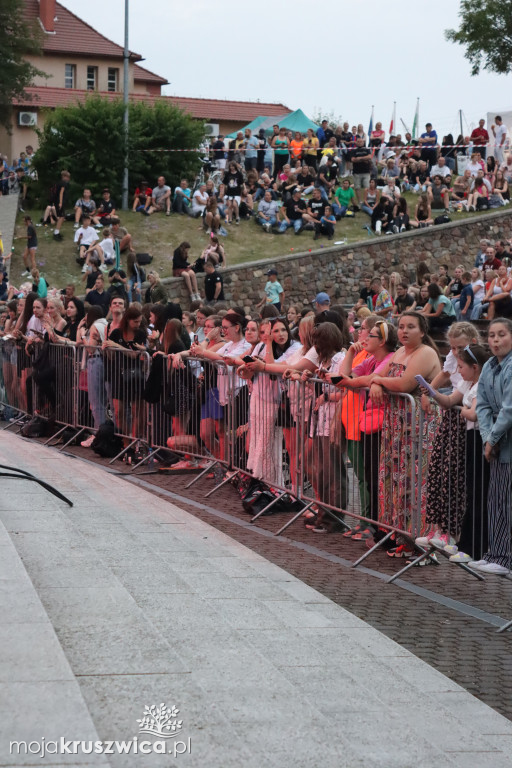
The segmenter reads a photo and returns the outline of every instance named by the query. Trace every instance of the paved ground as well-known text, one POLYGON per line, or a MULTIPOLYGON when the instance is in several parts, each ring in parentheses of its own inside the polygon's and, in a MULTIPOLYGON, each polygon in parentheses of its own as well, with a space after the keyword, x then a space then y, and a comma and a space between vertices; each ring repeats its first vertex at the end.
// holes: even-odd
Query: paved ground
MULTIPOLYGON (((205 511, 188 503, 194 514, 102 469, 4 432, 0 433, 0 460, 27 468, 54 483, 76 504, 71 509, 26 481, 3 479, 0 518, 2 625, 0 765, 97 765, 105 758, 85 756, 10 759, 5 741, 38 739, 123 740, 134 738, 145 705, 176 704, 183 720, 183 744, 190 737, 193 751, 176 759, 189 766, 321 766, 381 768, 453 766, 505 768, 509 764, 512 724, 446 677, 308 584, 321 561, 326 591, 339 581, 335 570, 339 564, 230 520, 230 515, 205 511), (295 566, 281 569, 257 552, 260 547, 274 553, 293 550, 295 566), (250 548, 237 540, 254 537, 250 548), (218 529, 233 526, 233 537, 218 529)), ((139 758, 132 755, 106 758, 110 765, 174 765, 174 759, 153 754, 139 758)), ((347 591, 358 592, 364 578, 401 598, 408 593, 386 586, 367 573, 354 574, 343 567, 347 591)))
POLYGON ((13 243, 13 239, 18 200, 18 195, 10 195, 8 196, 0 196, 0 232, 2 232, 2 239, 4 247, 4 254, 9 256, 13 243))

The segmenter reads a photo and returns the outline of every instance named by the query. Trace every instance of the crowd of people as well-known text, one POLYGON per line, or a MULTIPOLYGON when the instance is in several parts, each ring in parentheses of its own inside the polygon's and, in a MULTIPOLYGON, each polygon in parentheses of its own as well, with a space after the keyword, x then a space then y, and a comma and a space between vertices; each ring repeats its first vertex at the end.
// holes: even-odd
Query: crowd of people
POLYGON ((481 280, 478 266, 473 276, 457 267, 452 278, 443 264, 437 274, 427 274, 420 264, 417 281, 412 285, 399 273, 366 277, 352 310, 336 304, 322 291, 301 306, 288 306, 276 269, 270 269, 261 304, 248 316, 242 307, 194 301, 189 312, 169 301, 155 277, 144 305, 120 292, 109 293, 104 305, 81 302, 70 285, 63 295, 42 297, 35 291, 9 301, 1 317, 4 418, 31 417, 35 403, 40 412, 56 413, 68 399, 77 398, 78 426, 91 432, 82 436, 82 446, 89 449, 108 417, 123 440, 125 461, 142 460, 148 448, 166 447, 175 453, 171 468, 207 467, 210 461, 239 470, 247 480, 298 495, 310 502, 303 521, 312 533, 338 531, 355 541, 381 541, 392 529, 396 535, 385 543, 389 557, 413 559, 415 534, 417 546, 443 548, 454 563, 465 563, 486 573, 506 574, 510 567, 510 510, 512 426, 508 375, 512 362, 512 328, 500 291, 509 287, 508 243, 483 243, 476 260, 499 272, 481 291, 490 317, 487 346, 472 321, 471 292, 464 290, 481 280), (430 333, 450 346, 444 362, 430 333), (348 528, 342 514, 350 509, 360 524, 348 528), (71 386, 60 367, 75 366, 71 386), (48 366, 47 349, 62 351, 48 366))

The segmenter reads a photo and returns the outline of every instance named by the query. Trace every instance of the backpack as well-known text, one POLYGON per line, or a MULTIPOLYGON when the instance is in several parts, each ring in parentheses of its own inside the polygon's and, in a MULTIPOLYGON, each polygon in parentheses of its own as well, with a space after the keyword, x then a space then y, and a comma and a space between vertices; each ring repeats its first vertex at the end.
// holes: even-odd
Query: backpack
POLYGON ((35 414, 29 421, 22 426, 21 433, 23 437, 34 438, 46 437, 50 434, 52 426, 49 420, 35 414))
POLYGON ((136 253, 136 260, 139 265, 147 265, 151 263, 153 258, 149 253, 136 253))
POLYGON ((121 437, 115 435, 115 428, 114 423, 110 420, 106 420, 99 428, 91 446, 95 453, 104 458, 113 458, 123 450, 123 441, 121 437))
POLYGON ((445 214, 444 214, 437 216, 434 220, 434 225, 439 225, 449 223, 452 221, 450 217, 445 214))

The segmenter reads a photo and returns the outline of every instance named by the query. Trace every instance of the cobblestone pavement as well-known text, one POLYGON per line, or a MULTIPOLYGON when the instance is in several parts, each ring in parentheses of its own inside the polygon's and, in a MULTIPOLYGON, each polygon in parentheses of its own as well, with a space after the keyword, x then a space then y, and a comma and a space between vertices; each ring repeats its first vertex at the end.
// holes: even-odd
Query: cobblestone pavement
MULTIPOLYGON (((280 537, 273 535, 291 516, 286 512, 260 518, 255 525, 251 525, 234 488, 229 483, 207 499, 204 495, 215 486, 214 480, 203 478, 189 488, 185 487, 196 475, 159 475, 142 468, 135 473, 127 472, 130 482, 140 483, 260 554, 345 608, 412 652, 505 716, 512 720, 512 675, 511 632, 497 633, 497 629, 512 618, 512 585, 509 580, 494 576, 479 581, 443 559, 439 565, 411 569, 403 578, 390 585, 385 580, 405 564, 403 560, 397 562, 379 550, 355 570, 350 564, 366 551, 365 543, 344 539, 340 533, 317 535, 305 529, 300 519, 280 537)), ((66 451, 85 459, 109 465, 91 451, 69 446, 66 451)), ((126 472, 126 466, 117 460, 110 470, 126 472)))

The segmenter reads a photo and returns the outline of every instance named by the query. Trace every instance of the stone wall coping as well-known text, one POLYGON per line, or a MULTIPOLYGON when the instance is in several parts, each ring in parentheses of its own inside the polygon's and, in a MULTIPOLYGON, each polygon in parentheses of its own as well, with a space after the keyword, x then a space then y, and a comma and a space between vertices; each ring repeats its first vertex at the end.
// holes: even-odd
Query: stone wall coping
MULTIPOLYGON (((363 249, 388 242, 403 241, 416 238, 431 238, 435 235, 463 226, 491 222, 496 219, 502 218, 505 214, 512 217, 512 210, 502 207, 493 212, 477 218, 463 218, 444 224, 402 233, 390 235, 384 235, 367 240, 341 245, 334 245, 313 251, 299 251, 276 257, 275 262, 269 259, 264 259, 240 263, 225 268, 221 274, 228 274, 243 269, 255 270, 262 269, 269 269, 274 263, 278 264, 303 258, 317 256, 325 254, 350 252, 356 249, 363 249)), ((168 277, 161 280, 162 284, 167 285, 176 284, 184 280, 180 277, 168 277)), ((203 277, 200 273, 197 277, 203 277)))

